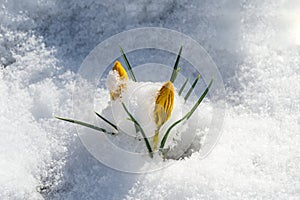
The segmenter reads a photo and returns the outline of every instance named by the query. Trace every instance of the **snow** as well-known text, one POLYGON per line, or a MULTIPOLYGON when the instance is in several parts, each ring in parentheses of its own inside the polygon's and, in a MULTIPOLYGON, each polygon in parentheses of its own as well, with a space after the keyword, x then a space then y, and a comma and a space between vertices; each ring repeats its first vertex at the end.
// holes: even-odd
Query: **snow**
MULTIPOLYGON (((76 1, 71 2, 50 0, 5 1, 0 0, 0 19, 0 106, 0 199, 211 199, 300 199, 300 150, 300 95, 299 27, 300 21, 298 0, 258 1, 207 1, 175 1, 165 0, 158 3, 147 1, 76 1), (130 174, 117 171, 103 165, 89 153, 79 139, 74 125, 56 120, 52 116, 72 117, 72 94, 74 83, 77 78, 76 72, 84 58, 98 43, 119 32, 133 28, 145 26, 160 26, 180 31, 196 39, 209 53, 219 68, 226 87, 226 113, 222 130, 222 137, 209 156, 203 159, 199 153, 195 152, 189 157, 174 162, 168 167, 158 171, 144 174, 130 174)), ((199 111, 199 115, 190 122, 196 124, 200 120, 208 120, 205 116, 215 105, 208 100, 199 111)), ((103 97, 106 91, 99 90, 99 109, 106 107, 109 96, 103 97)), ((174 57, 159 57, 167 65, 173 65, 174 57)), ((156 54, 150 55, 146 52, 140 56, 151 60, 156 54)), ((198 135, 205 134, 205 129, 200 129, 198 135)), ((138 63, 139 59, 132 59, 132 65, 138 63)), ((161 81, 159 76, 152 78, 161 81)))

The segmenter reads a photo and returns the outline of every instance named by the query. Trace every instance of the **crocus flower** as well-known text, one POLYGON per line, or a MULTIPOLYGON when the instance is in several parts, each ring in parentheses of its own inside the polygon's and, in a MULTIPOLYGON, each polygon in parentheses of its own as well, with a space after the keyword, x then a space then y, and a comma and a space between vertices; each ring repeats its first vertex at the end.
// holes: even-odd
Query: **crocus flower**
POLYGON ((122 90, 126 88, 126 83, 128 80, 128 76, 126 71, 122 65, 119 61, 116 61, 112 70, 109 75, 108 82, 107 84, 110 91, 110 96, 111 100, 115 100, 121 97, 122 91, 122 90))
POLYGON ((153 143, 154 149, 157 149, 159 131, 161 127, 171 116, 172 111, 174 106, 174 87, 171 81, 169 81, 165 83, 164 84, 158 92, 158 93, 155 100, 154 117, 155 122, 157 126, 153 140, 153 143))

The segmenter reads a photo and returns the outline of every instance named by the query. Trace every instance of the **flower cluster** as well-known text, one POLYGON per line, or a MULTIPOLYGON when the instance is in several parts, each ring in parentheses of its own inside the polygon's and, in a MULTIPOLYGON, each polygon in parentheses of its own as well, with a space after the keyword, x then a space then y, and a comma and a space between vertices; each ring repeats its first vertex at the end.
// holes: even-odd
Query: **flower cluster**
MULTIPOLYGON (((134 125, 137 134, 140 133, 145 142, 150 157, 153 157, 153 153, 157 150, 162 153, 164 159, 166 158, 167 150, 165 147, 166 142, 172 129, 179 124, 189 119, 207 94, 213 82, 213 77, 203 93, 188 113, 187 113, 180 119, 171 124, 168 128, 165 133, 161 133, 161 128, 171 117, 174 106, 174 100, 175 90, 173 84, 180 70, 178 64, 181 56, 182 48, 181 47, 176 60, 170 80, 166 81, 156 92, 154 100, 154 107, 152 111, 152 118, 155 124, 155 131, 152 142, 149 141, 139 121, 127 108, 123 100, 123 95, 128 89, 128 85, 130 81, 138 82, 137 81, 128 60, 122 48, 120 47, 121 52, 132 80, 129 80, 128 74, 126 70, 119 61, 115 61, 114 65, 107 78, 107 85, 110 95, 111 102, 120 102, 129 119, 134 125), (163 136, 161 137, 161 141, 159 141, 159 135, 163 136)), ((109 131, 106 129, 95 126, 81 121, 59 117, 55 117, 59 119, 91 128, 101 132, 116 136, 120 132, 120 128, 112 122, 100 114, 95 112, 97 116, 112 127, 116 131, 109 131)), ((184 98, 186 102, 201 76, 199 75, 193 83, 184 98)), ((188 77, 178 92, 179 97, 181 95, 189 80, 188 77)))

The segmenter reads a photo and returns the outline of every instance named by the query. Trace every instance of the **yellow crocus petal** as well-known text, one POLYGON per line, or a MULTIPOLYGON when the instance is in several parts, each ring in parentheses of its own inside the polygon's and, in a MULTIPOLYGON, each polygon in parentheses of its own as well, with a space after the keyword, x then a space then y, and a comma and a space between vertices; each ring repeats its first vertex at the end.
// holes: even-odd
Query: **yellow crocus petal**
POLYGON ((122 65, 119 61, 115 61, 114 66, 112 70, 117 71, 118 74, 121 80, 128 80, 128 76, 126 71, 122 65))
POLYGON ((172 82, 168 81, 162 86, 157 95, 155 101, 155 110, 154 108, 155 123, 159 126, 160 126, 164 123, 170 118, 174 105, 174 87, 172 83, 172 82))
MULTIPOLYGON (((128 76, 126 71, 122 65, 119 61, 115 61, 114 65, 112 70, 117 72, 118 76, 121 81, 126 81, 128 80, 128 76)), ((111 100, 115 100, 119 98, 121 96, 122 90, 122 89, 126 88, 126 84, 125 83, 121 83, 116 90, 112 91, 110 91, 110 94, 111 100)))
POLYGON ((158 135, 160 127, 171 117, 171 115, 174 105, 174 87, 171 81, 168 81, 162 86, 157 95, 155 100, 154 119, 157 126, 153 140, 154 148, 155 149, 157 148, 158 140, 158 135))

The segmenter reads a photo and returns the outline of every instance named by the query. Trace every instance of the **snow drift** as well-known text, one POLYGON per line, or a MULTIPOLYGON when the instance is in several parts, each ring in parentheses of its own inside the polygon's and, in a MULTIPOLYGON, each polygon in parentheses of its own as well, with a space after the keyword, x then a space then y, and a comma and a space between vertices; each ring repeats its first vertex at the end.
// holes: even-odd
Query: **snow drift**
MULTIPOLYGON (((97 198, 102 199, 172 199, 176 198, 195 199, 275 199, 298 199, 300 195, 299 119, 300 77, 299 45, 298 41, 300 19, 297 1, 242 1, 237 2, 225 1, 175 1, 165 0, 157 4, 150 1, 125 1, 121 3, 114 1, 76 1, 71 3, 60 1, 39 1, 0 1, 0 63, 1 67, 0 130, 0 198, 67 199, 97 198), (77 69, 84 58, 95 45, 113 34, 135 27, 160 26, 181 31, 196 39, 207 49, 219 68, 226 85, 227 97, 227 106, 222 138, 212 153, 202 161, 196 153, 159 172, 140 175, 134 175, 118 172, 104 166, 91 156, 80 142, 73 126, 53 119, 53 114, 62 116, 72 112, 72 101, 71 96, 77 69)), ((169 58, 160 58, 168 62, 169 58)))

